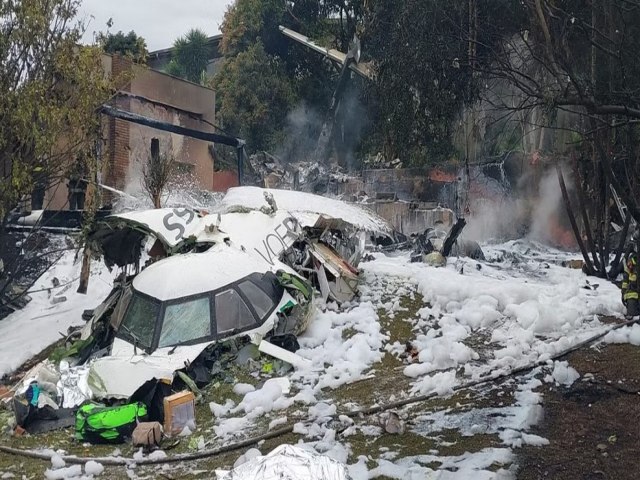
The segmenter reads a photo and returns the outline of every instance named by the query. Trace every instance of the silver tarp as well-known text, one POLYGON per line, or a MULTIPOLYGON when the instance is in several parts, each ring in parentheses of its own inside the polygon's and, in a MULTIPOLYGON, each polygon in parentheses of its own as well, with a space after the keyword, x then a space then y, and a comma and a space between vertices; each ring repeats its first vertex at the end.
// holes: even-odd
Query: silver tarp
POLYGON ((88 384, 88 377, 90 365, 86 365, 70 367, 67 361, 62 361, 60 365, 60 378, 57 384, 58 397, 62 400, 62 408, 73 408, 81 405, 92 398, 92 393, 88 384))
POLYGON ((221 480, 253 480, 257 479, 264 480, 350 480, 346 466, 328 457, 291 445, 281 445, 265 456, 256 457, 217 478, 221 480))

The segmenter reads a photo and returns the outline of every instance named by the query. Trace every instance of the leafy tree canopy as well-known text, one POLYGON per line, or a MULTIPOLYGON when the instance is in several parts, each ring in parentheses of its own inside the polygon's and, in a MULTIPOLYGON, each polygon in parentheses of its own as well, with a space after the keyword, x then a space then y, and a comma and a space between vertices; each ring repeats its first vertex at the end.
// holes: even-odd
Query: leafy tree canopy
POLYGON ((0 2, 0 115, 3 127, 0 131, 0 219, 6 220, 8 214, 22 198, 29 195, 38 181, 54 186, 79 154, 93 146, 100 123, 97 108, 109 98, 113 85, 111 80, 105 78, 101 58, 102 50, 97 47, 77 47, 84 29, 75 20, 80 0, 23 0, 0 2))
POLYGON ((208 63, 211 56, 211 49, 207 36, 203 31, 196 29, 192 29, 184 36, 179 38, 174 42, 172 59, 167 67, 167 73, 183 78, 195 83, 203 83, 206 78, 206 72, 208 63))
POLYGON ((225 122, 225 128, 240 135, 256 150, 267 150, 275 145, 287 114, 294 104, 296 99, 293 89, 284 69, 282 61, 277 57, 267 54, 262 43, 258 41, 235 57, 227 61, 224 69, 214 78, 214 85, 217 91, 225 92, 220 104, 219 111, 225 122))
POLYGON ((119 54, 127 57, 138 63, 144 63, 148 54, 145 40, 132 31, 127 34, 120 31, 114 34, 112 33, 100 33, 97 38, 98 42, 106 53, 115 54, 119 54))

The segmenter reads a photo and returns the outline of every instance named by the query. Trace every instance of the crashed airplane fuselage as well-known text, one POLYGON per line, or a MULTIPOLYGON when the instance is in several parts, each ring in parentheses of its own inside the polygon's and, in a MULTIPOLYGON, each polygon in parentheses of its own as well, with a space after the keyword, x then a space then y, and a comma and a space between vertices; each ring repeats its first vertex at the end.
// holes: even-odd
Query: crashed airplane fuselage
POLYGON ((95 312, 80 336, 81 341, 104 338, 87 358, 91 359, 88 383, 95 398, 129 398, 142 383, 153 378, 171 380, 175 372, 188 366, 210 347, 240 337, 259 345, 268 340, 261 350, 273 352, 296 343, 290 339, 306 328, 313 305, 312 284, 324 300, 348 301, 356 294, 358 282, 357 265, 363 254, 368 234, 387 234, 392 231, 385 222, 369 212, 340 201, 303 193, 244 187, 230 190, 216 213, 203 213, 188 209, 159 209, 114 215, 101 222, 90 237, 91 250, 102 255, 107 265, 123 268, 120 284, 95 312), (145 268, 138 271, 146 254, 145 268))
POLYGON ((357 265, 363 254, 368 235, 388 235, 393 231, 386 222, 370 212, 341 201, 299 192, 276 190, 265 190, 255 187, 239 187, 230 190, 222 201, 218 212, 204 214, 188 209, 159 209, 115 215, 106 219, 92 235, 94 251, 102 254, 108 266, 139 265, 145 240, 149 237, 156 239, 156 243, 149 251, 151 261, 180 253, 205 250, 216 244, 227 243, 261 259, 273 266, 278 262, 283 262, 310 280, 322 293, 325 300, 345 301, 356 293, 357 281, 357 265))
MULTIPOLYGON (((89 373, 89 385, 96 398, 129 398, 143 382, 154 378, 172 380, 175 371, 186 367, 211 345, 245 336, 258 346, 266 337, 271 341, 289 335, 296 335, 305 329, 309 318, 310 291, 304 291, 304 285, 289 282, 295 273, 282 264, 275 272, 270 264, 233 247, 222 244, 214 246, 206 252, 177 255, 151 265, 134 278, 118 302, 119 315, 111 314, 110 325, 116 333, 109 355, 95 360, 89 373)), ((95 317, 83 332, 82 339, 90 338, 101 320, 95 317)))

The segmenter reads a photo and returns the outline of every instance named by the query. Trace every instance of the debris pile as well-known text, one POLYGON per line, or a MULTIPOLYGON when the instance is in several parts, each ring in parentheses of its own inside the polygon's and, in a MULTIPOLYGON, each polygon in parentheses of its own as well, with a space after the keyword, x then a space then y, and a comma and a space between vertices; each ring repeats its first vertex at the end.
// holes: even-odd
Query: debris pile
POLYGON ((116 443, 135 435, 137 443, 156 447, 160 424, 164 436, 177 436, 195 430, 194 402, 203 387, 224 369, 229 357, 241 356, 249 344, 293 369, 306 369, 310 363, 295 353, 300 347, 296 337, 306 329, 316 304, 349 302, 357 294, 359 277, 358 265, 369 241, 393 234, 388 225, 376 216, 344 202, 302 193, 245 187, 231 190, 214 213, 183 209, 161 209, 118 214, 99 220, 87 243, 93 255, 101 257, 109 269, 120 269, 110 292, 97 308, 85 311, 86 326, 71 331, 63 345, 47 360, 34 367, 14 389, 12 401, 18 428, 31 434, 75 425, 77 440, 99 443, 116 443))

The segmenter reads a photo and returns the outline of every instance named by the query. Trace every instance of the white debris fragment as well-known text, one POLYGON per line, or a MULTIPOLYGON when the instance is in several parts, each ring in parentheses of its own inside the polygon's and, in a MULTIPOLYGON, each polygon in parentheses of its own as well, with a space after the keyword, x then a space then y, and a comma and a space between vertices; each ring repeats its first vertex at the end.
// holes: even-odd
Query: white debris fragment
POLYGON ((274 378, 266 381, 262 387, 258 390, 248 392, 243 399, 232 412, 235 413, 242 410, 247 414, 251 413, 255 414, 259 414, 276 410, 280 410, 288 408, 294 401, 285 397, 284 390, 288 390, 288 379, 284 379, 286 384, 283 384, 282 379, 274 378))
POLYGON ((149 460, 161 460, 167 458, 167 453, 162 450, 155 450, 148 455, 149 460))
POLYGON ((58 469, 62 468, 66 466, 66 463, 59 454, 54 454, 51 458, 51 462, 53 470, 54 469, 58 469))
POLYGON ((243 464, 256 458, 261 456, 262 454, 257 448, 252 448, 248 450, 235 461, 233 467, 234 469, 243 464))
POLYGON ((209 405, 211 411, 213 415, 217 418, 226 416, 235 406, 235 402, 231 399, 227 399, 225 403, 222 405, 214 402, 210 402, 209 405))
POLYGON ((46 480, 62 480, 70 478, 78 477, 82 476, 82 465, 71 465, 71 466, 54 470, 47 469, 44 473, 46 480))
POLYGON ((277 418, 271 421, 268 426, 268 430, 271 430, 281 425, 282 425, 286 424, 288 420, 286 416, 278 418, 277 418))
POLYGON ((551 374, 545 377, 545 381, 550 382, 554 382, 559 385, 570 386, 580 377, 579 373, 572 367, 570 367, 567 361, 554 361, 554 368, 551 374))
POLYGON ((621 328, 610 332, 604 337, 603 341, 606 343, 629 343, 636 346, 640 346, 640 324, 633 324, 633 325, 621 328))
POLYGON ((253 385, 244 383, 238 383, 233 387, 233 391, 235 394, 243 396, 248 393, 251 392, 255 391, 255 387, 253 385))
POLYGON ((136 461, 140 461, 144 459, 145 457, 143 452, 143 448, 141 447, 138 451, 133 454, 133 459, 136 461))
POLYGON ((92 461, 88 461, 85 465, 85 474, 87 475, 94 476, 98 476, 103 473, 105 469, 103 465, 101 463, 91 460, 92 461))
POLYGON ((315 422, 320 423, 326 422, 330 420, 336 413, 337 409, 336 405, 332 405, 322 402, 320 402, 308 408, 308 419, 315 422))

